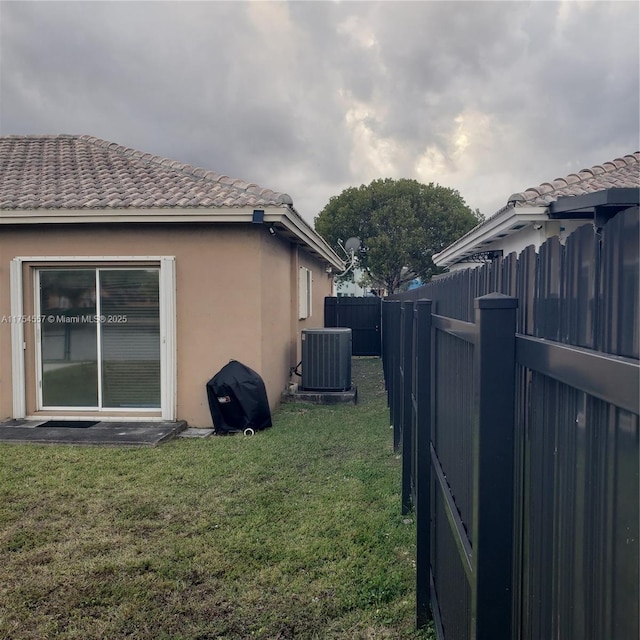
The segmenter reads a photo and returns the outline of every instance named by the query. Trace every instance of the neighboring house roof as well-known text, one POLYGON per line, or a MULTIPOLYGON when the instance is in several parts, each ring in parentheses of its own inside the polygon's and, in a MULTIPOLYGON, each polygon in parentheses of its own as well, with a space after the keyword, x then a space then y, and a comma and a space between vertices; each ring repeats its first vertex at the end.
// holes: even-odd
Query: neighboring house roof
POLYGON ((338 270, 342 270, 343 262, 328 244, 302 218, 295 209, 290 196, 224 175, 85 135, 11 136, 0 137, 0 224, 123 222, 260 222, 273 225, 291 239, 303 245, 338 270), (261 211, 256 219, 255 210, 261 211))
POLYGON ((459 262, 463 262, 475 253, 486 249, 497 240, 520 231, 529 225, 546 222, 553 217, 560 218, 583 217, 589 209, 592 214, 594 205, 621 207, 637 204, 640 184, 640 151, 582 170, 512 195, 508 199, 505 206, 432 258, 437 266, 450 266, 459 262), (588 198, 594 194, 606 192, 612 195, 598 201, 588 198), (581 213, 577 215, 571 215, 572 211, 581 213))
POLYGON ((536 187, 527 188, 524 192, 514 194, 508 198, 508 202, 521 206, 526 205, 545 206, 565 196, 578 196, 613 188, 632 188, 640 186, 640 152, 636 152, 600 165, 596 165, 589 169, 584 169, 577 173, 572 173, 563 178, 556 178, 552 183, 546 182, 536 187))

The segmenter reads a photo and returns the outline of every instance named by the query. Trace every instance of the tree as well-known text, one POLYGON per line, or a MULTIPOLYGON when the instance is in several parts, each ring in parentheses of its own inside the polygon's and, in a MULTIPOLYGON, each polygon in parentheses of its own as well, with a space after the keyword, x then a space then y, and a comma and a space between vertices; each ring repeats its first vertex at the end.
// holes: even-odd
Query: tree
POLYGON ((475 226, 483 219, 479 211, 473 212, 457 191, 431 183, 426 185, 410 179, 378 179, 367 185, 346 188, 339 196, 334 196, 315 219, 315 229, 337 250, 339 242, 353 236, 361 239, 361 245, 356 255, 359 267, 366 271, 373 282, 384 287, 389 294, 396 292, 405 284, 417 278, 425 282, 441 271, 432 261, 431 256, 437 253, 475 226))

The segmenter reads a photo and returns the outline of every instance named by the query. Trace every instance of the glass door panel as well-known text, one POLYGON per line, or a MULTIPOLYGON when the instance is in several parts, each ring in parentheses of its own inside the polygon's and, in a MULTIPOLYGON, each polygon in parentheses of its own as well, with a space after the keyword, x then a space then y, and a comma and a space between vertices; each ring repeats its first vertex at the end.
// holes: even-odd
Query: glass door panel
POLYGON ((101 352, 102 406, 106 408, 161 408, 160 371, 159 277, 159 269, 99 269, 101 352))
POLYGON ((98 361, 95 317, 96 313, 96 269, 57 269, 40 271, 40 313, 43 320, 40 325, 42 405, 46 407, 98 407, 98 361))

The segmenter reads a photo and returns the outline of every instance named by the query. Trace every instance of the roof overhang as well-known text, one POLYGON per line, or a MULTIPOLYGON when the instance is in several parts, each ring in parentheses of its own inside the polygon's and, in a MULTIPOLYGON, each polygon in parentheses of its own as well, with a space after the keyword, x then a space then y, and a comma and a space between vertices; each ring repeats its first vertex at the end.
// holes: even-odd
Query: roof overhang
POLYGON ((264 223, 268 224, 271 223, 277 228, 281 228, 289 238, 291 240, 307 246, 316 256, 330 264, 333 269, 338 273, 343 271, 346 266, 344 262, 335 252, 327 242, 314 230, 308 225, 304 221, 298 214, 289 208, 286 215, 270 213, 265 209, 264 223))
POLYGON ((440 267, 449 267, 454 264, 467 261, 475 254, 489 250, 492 243, 521 230, 529 225, 550 220, 593 220, 595 226, 600 227, 620 211, 635 206, 640 206, 640 188, 611 188, 576 196, 563 196, 545 206, 523 206, 513 202, 493 216, 476 227, 439 253, 432 257, 434 263, 440 267))
POLYGON ((480 224, 442 251, 432 257, 434 263, 440 267, 448 267, 456 263, 464 261, 479 252, 486 251, 491 243, 519 231, 530 224, 548 221, 548 208, 544 206, 526 207, 510 205, 494 216, 480 224))
POLYGON ((326 262, 337 272, 344 270, 344 263, 327 242, 305 222, 291 206, 258 206, 241 208, 181 208, 124 209, 66 209, 0 210, 0 225, 115 224, 183 224, 188 223, 231 224, 254 223, 254 211, 263 211, 262 223, 271 226, 289 240, 307 248, 313 255, 326 262))
POLYGON ((604 213, 607 219, 614 216, 620 211, 630 207, 640 205, 640 188, 613 188, 576 196, 565 196, 549 204, 549 218, 554 219, 594 219, 598 213, 601 218, 604 213))

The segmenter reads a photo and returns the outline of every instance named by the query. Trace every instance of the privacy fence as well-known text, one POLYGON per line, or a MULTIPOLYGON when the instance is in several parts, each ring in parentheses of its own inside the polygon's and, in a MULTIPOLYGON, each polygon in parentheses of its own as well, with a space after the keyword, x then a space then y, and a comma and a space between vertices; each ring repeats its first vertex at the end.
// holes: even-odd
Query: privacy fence
POLYGON ((381 299, 377 297, 326 297, 324 303, 324 327, 346 327, 352 329, 352 356, 381 356, 381 299))
POLYGON ((432 616, 440 640, 571 640, 634 639, 639 637, 639 326, 639 218, 637 209, 618 214, 598 233, 588 224, 570 236, 564 246, 552 238, 536 252, 531 248, 473 270, 459 271, 382 304, 383 360, 395 446, 402 448, 402 511, 414 508, 417 527, 417 620, 420 627, 432 616))

